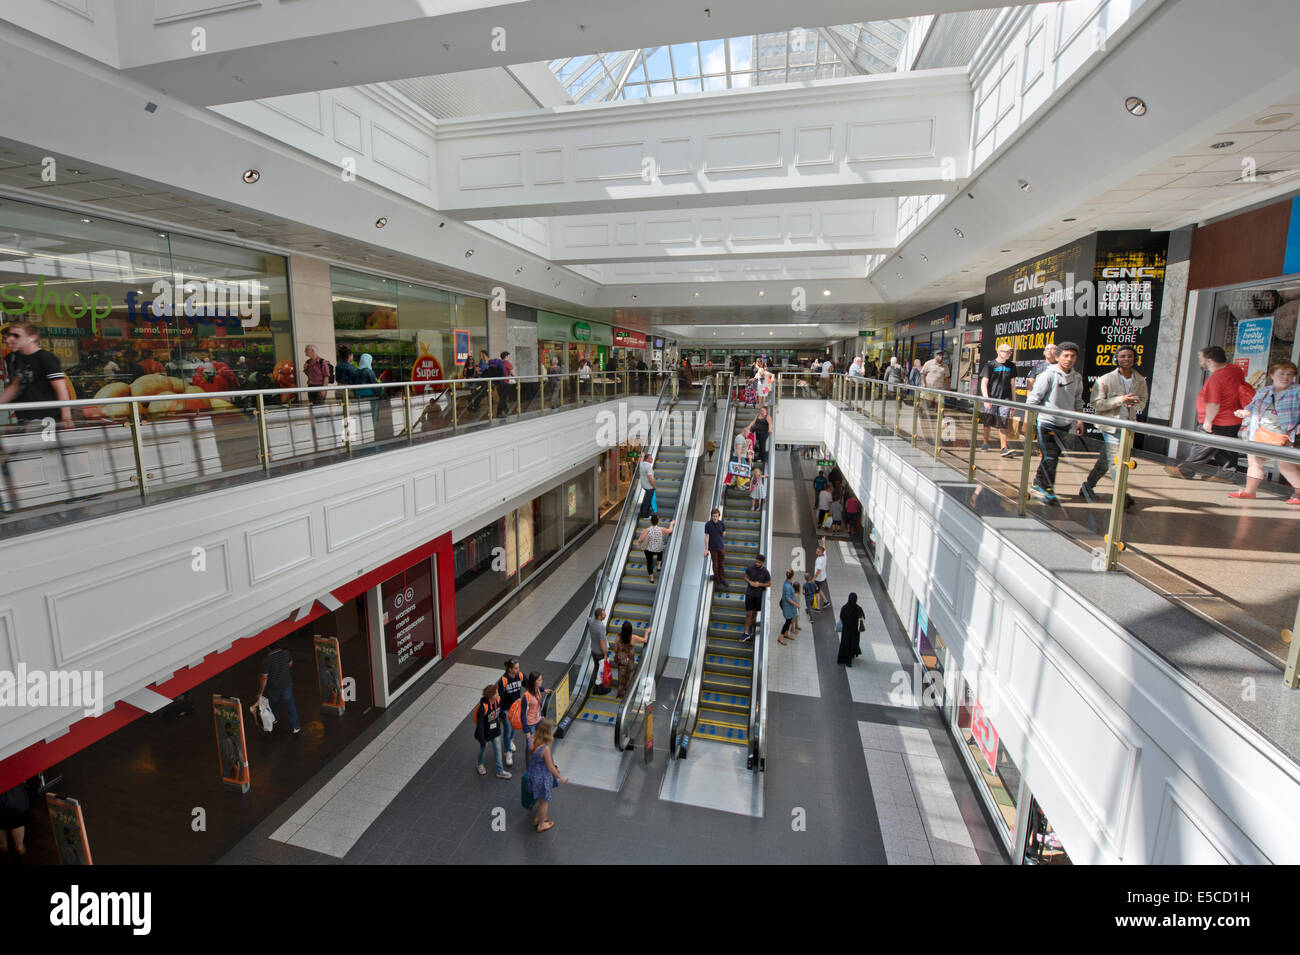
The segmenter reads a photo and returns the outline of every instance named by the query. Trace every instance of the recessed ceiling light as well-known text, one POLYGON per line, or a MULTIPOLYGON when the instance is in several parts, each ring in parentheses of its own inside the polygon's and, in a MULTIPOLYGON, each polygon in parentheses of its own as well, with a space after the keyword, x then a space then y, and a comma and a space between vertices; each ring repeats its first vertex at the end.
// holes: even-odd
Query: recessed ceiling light
POLYGON ((924 253, 920 253, 920 258, 922 262, 928 262, 928 255, 927 257, 924 253))
POLYGON ((469 249, 463 254, 467 258, 474 256, 474 249, 469 249))
POLYGON ((1280 113, 1272 114, 1260 118, 1255 121, 1257 125, 1271 125, 1287 121, 1294 118, 1294 113, 1280 113))
POLYGON ((387 225, 388 221, 387 217, 379 217, 375 223, 375 227, 381 229, 387 225))
POLYGON ((81 222, 89 224, 93 221, 89 218, 83 218, 85 217, 81 218, 81 222))
POLYGON ((1134 116, 1141 116, 1145 114, 1147 110, 1147 105, 1141 98, 1134 96, 1130 96, 1126 98, 1124 105, 1127 111, 1134 116))
POLYGON ((697 291, 693 293, 693 297, 699 297, 700 293, 697 291))
POLYGON ((765 295, 765 291, 759 289, 758 294, 761 297, 765 295))
POLYGON ((630 297, 634 300, 635 300, 639 297, 635 294, 634 294, 630 297))
POLYGON ((1210 145, 1210 149, 1222 149, 1234 145, 1234 141, 1221 141, 1210 145))
POLYGON ((1009 253, 1013 250, 1009 249, 1002 249, 1001 248, 1000 253, 1009 253))
POLYGON ((1023 191, 1028 192, 1032 191, 1032 185, 1027 181, 1022 179, 1017 182, 1019 188, 1023 191))
POLYGON ((899 272, 896 273, 897 277, 897 278, 902 279, 903 277, 903 273, 899 272))
POLYGON ((958 239, 964 238, 964 234, 960 228, 954 227, 953 231, 958 239))
POLYGON ((822 293, 824 297, 825 296, 829 296, 831 294, 829 289, 824 289, 822 293))
POLYGON ((256 169, 248 169, 243 172, 242 178, 245 183, 250 184, 257 183, 260 179, 260 171, 256 169))
POLYGON ((515 269, 515 275, 521 274, 524 270, 524 266, 517 266, 515 269))
POLYGON ((72 168, 66 170, 69 174, 76 175, 83 175, 85 174, 83 170, 72 168))

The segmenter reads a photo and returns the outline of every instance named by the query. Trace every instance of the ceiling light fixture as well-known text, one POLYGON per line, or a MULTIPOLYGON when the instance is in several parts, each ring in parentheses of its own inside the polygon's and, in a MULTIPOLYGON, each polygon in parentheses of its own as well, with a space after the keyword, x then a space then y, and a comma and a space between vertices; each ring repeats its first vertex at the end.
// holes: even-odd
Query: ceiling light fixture
POLYGON ((765 295, 765 291, 759 289, 758 294, 761 297, 765 295))
POLYGON ((1062 221, 1066 223, 1077 221, 1077 217, 1068 217, 1062 220, 1062 221))
POLYGON ((521 274, 524 270, 524 266, 517 266, 515 269, 515 275, 521 274))
POLYGON ((375 222, 375 227, 381 229, 387 225, 388 221, 387 217, 379 217, 375 222))
POLYGON ((1210 145, 1210 149, 1223 149, 1234 145, 1234 141, 1221 141, 1210 145))
POLYGON ((699 297, 700 293, 697 291, 693 293, 693 297, 699 297))
POLYGON ((1271 125, 1283 122, 1294 118, 1294 113, 1278 113, 1265 116, 1260 118, 1255 121, 1257 125, 1271 125))
POLYGON ((468 258, 472 257, 474 255, 474 251, 472 248, 467 250, 464 254, 465 257, 468 258))
POLYGON ((85 217, 81 218, 81 222, 87 224, 92 223, 93 220, 89 218, 83 218, 85 217))
POLYGON ((903 273, 899 272, 896 273, 897 277, 897 278, 902 279, 903 277, 903 273))
POLYGON ((85 175, 84 171, 79 169, 70 168, 66 170, 69 174, 76 175, 85 175))
POLYGON ((1013 250, 1009 249, 1002 249, 1001 248, 1000 253, 1009 253, 1013 250))
POLYGON ((953 231, 957 238, 961 239, 964 238, 964 234, 960 228, 954 227, 953 231))
POLYGON ((1029 192, 1032 191, 1032 185, 1027 181, 1022 179, 1017 182, 1020 189, 1025 192, 1029 192))
POLYGON ((260 170, 250 168, 244 171, 242 178, 246 184, 254 184, 260 180, 260 170))
POLYGON ((922 262, 928 262, 928 258, 924 253, 920 253, 920 258, 922 262))
POLYGON ((824 289, 822 293, 824 297, 825 296, 829 296, 831 293, 829 289, 824 289))
POLYGON ((1134 116, 1143 116, 1147 110, 1147 105, 1141 98, 1134 96, 1130 96, 1125 99, 1124 105, 1127 111, 1134 116))

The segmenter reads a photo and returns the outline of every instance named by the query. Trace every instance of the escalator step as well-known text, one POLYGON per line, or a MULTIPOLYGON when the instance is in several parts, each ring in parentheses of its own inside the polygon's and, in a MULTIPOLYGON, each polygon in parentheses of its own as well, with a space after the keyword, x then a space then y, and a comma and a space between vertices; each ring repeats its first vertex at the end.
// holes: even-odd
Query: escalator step
POLYGON ((748 695, 737 695, 721 693, 714 691, 706 691, 701 693, 701 701, 714 707, 726 710, 733 710, 748 714, 750 699, 748 695))

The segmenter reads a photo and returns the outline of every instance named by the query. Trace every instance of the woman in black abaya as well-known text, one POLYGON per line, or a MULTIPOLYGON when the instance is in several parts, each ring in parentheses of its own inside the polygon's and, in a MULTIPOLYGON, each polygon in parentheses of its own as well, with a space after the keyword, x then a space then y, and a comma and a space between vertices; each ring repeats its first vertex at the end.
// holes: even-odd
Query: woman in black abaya
POLYGON ((862 608, 858 605, 856 593, 850 593, 840 612, 840 641, 837 664, 852 666, 853 658, 861 655, 860 636, 865 627, 865 616, 862 608))

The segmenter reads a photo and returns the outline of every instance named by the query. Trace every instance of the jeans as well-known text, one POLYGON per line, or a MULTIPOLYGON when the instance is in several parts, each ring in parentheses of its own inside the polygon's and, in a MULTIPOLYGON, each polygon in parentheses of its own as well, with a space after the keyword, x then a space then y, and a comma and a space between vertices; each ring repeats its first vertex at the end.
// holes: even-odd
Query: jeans
MULTIPOLYGON (((493 748, 494 752, 496 767, 496 771, 500 773, 504 772, 504 768, 502 760, 502 737, 498 735, 489 741, 493 748)), ((477 762, 481 766, 484 762, 484 753, 489 742, 480 742, 480 751, 477 762)))
POLYGON ((655 489, 645 489, 643 499, 640 508, 639 517, 643 519, 648 518, 651 513, 651 507, 652 499, 655 493, 655 489))
POLYGON ((1063 449, 1063 440, 1072 427, 1071 423, 1056 425, 1040 421, 1037 425, 1037 435, 1042 457, 1035 476, 1035 483, 1046 491, 1054 488, 1059 459, 1063 449))
MULTIPOLYGON (((1238 456, 1235 452, 1201 445, 1192 445, 1188 457, 1177 466, 1183 478, 1191 478, 1195 468, 1213 461, 1218 467, 1221 476, 1235 476, 1238 456)), ((1239 423, 1228 425, 1212 425, 1211 430, 1214 435, 1229 437, 1237 437, 1241 426, 1239 423)))
POLYGON ((655 572, 656 561, 660 566, 662 570, 663 552, 656 552, 648 550, 644 552, 647 568, 648 575, 653 576, 655 572))
POLYGON ((510 752, 510 748, 513 738, 514 731, 508 715, 508 705, 503 702, 502 707, 502 734, 500 738, 503 752, 510 752))
POLYGON ((1085 482, 1090 488, 1094 488, 1103 475, 1108 475, 1114 480, 1115 467, 1113 463, 1119 452, 1119 432, 1111 433, 1102 431, 1104 445, 1085 482))
POLYGON ((273 713, 278 713, 278 707, 280 702, 284 703, 285 716, 290 723, 291 729, 296 730, 300 729, 299 717, 291 685, 273 695, 269 691, 265 694, 273 713))

